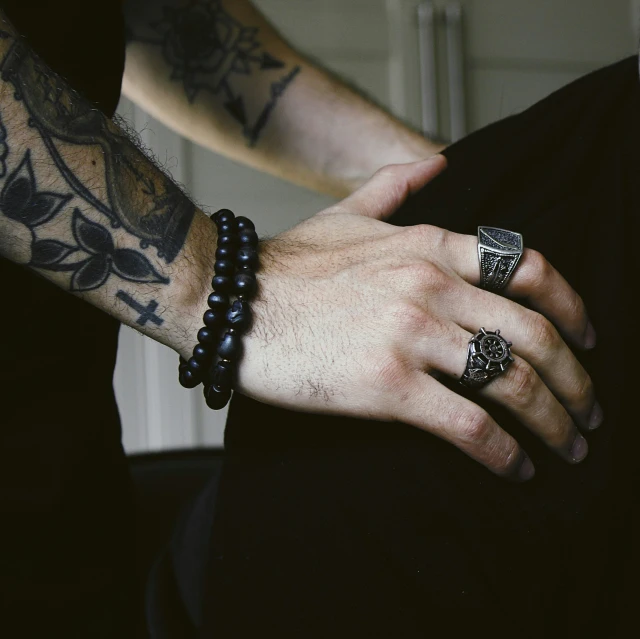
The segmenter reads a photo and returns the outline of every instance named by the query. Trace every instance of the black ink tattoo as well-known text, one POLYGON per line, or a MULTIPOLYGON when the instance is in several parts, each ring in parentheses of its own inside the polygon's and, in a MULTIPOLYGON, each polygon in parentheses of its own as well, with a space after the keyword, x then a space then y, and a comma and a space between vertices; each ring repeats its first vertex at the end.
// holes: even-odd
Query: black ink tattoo
POLYGON ((74 273, 71 284, 71 290, 79 291, 90 290, 102 286, 112 273, 122 279, 134 282, 169 284, 169 279, 158 274, 145 256, 141 253, 132 249, 122 248, 116 248, 110 233, 106 228, 85 218, 77 208, 73 215, 72 224, 73 234, 79 248, 89 254, 88 258, 74 265, 74 273))
POLYGON ((135 322, 143 327, 149 321, 158 326, 163 324, 164 320, 155 314, 158 304, 154 299, 145 307, 124 291, 120 290, 116 295, 116 297, 135 310, 140 316, 135 322))
POLYGON ((132 249, 116 248, 110 232, 104 227, 88 219, 76 208, 72 218, 72 230, 76 245, 71 245, 54 239, 38 239, 37 229, 54 218, 74 197, 70 194, 61 194, 49 191, 38 191, 30 151, 27 151, 19 166, 9 175, 0 193, 0 211, 8 218, 25 225, 32 233, 30 266, 46 270, 72 273, 70 289, 77 292, 93 290, 103 285, 111 274, 125 280, 142 283, 156 283, 167 284, 169 280, 158 273, 143 254, 132 249))
POLYGON ((30 154, 27 150, 23 159, 16 169, 9 175, 0 195, 0 209, 7 217, 23 224, 32 230, 49 221, 72 199, 72 195, 66 195, 45 191, 38 192, 30 154))
POLYGON ((1 78, 14 86, 16 100, 22 100, 30 116, 29 125, 37 129, 58 169, 75 193, 108 218, 113 228, 124 227, 127 231, 140 239, 141 248, 156 247, 159 257, 171 264, 184 244, 195 213, 195 207, 170 178, 164 175, 148 160, 144 157, 128 137, 86 100, 72 90, 64 88, 61 82, 28 48, 24 41, 16 40, 0 65, 1 78), (57 147, 57 141, 80 145, 99 145, 103 152, 105 171, 105 202, 93 194, 69 167, 62 157, 57 147))
POLYGON ((6 160, 8 155, 9 149, 7 141, 7 133, 6 129, 2 120, 2 116, 0 113, 0 178, 4 178, 6 176, 7 170, 6 160))
POLYGON ((161 47, 163 56, 171 70, 171 79, 182 82, 188 101, 193 103, 200 92, 206 91, 224 98, 223 106, 241 126, 250 147, 255 145, 277 102, 287 87, 301 70, 298 65, 270 85, 267 101, 257 112, 250 115, 242 93, 235 85, 238 77, 284 69, 287 64, 261 49, 257 36, 258 28, 244 26, 225 11, 220 0, 203 0, 175 7, 162 6, 162 18, 150 24, 151 34, 134 33, 130 26, 127 37, 161 47))
POLYGON ((248 137, 250 146, 254 146, 262 130, 267 123, 268 119, 278 100, 290 83, 300 71, 300 67, 295 67, 290 73, 283 77, 280 81, 272 83, 270 90, 270 98, 252 129, 248 132, 245 128, 245 136, 248 137))

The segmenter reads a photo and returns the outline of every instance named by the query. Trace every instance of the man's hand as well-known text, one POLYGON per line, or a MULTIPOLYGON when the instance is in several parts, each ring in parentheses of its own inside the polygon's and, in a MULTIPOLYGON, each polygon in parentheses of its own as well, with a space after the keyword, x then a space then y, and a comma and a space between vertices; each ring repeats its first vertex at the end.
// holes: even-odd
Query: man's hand
POLYGON ((527 249, 505 292, 509 296, 527 299, 537 312, 478 288, 477 239, 426 225, 401 228, 384 223, 410 193, 417 191, 445 167, 445 158, 437 156, 425 162, 385 167, 353 195, 282 234, 262 242, 258 297, 253 305, 255 321, 245 340, 245 353, 239 368, 237 390, 258 400, 292 409, 405 422, 444 438, 499 475, 524 480, 533 475, 533 466, 517 443, 480 407, 447 389, 436 378, 441 374, 459 378, 465 368, 468 340, 482 325, 491 331, 499 327, 513 344, 514 364, 480 392, 509 409, 559 455, 572 464, 584 458, 588 447, 577 427, 588 429, 598 426, 600 418, 591 380, 560 335, 581 349, 595 338, 580 297, 540 254, 527 249))

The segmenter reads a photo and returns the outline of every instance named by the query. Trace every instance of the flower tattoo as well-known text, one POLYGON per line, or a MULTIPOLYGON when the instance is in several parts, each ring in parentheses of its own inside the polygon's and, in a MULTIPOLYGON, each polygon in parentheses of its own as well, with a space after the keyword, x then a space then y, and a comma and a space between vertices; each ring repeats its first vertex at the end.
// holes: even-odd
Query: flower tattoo
POLYGON ((103 285, 112 274, 124 280, 141 283, 168 283, 169 279, 160 275, 141 252, 127 248, 116 248, 112 235, 107 228, 85 217, 78 208, 74 210, 71 223, 75 246, 51 239, 38 239, 36 229, 54 218, 69 202, 74 196, 45 191, 38 191, 30 154, 28 150, 21 163, 8 178, 0 194, 0 211, 8 218, 25 225, 32 233, 30 266, 51 271, 72 273, 70 289, 76 292, 93 290, 103 285))

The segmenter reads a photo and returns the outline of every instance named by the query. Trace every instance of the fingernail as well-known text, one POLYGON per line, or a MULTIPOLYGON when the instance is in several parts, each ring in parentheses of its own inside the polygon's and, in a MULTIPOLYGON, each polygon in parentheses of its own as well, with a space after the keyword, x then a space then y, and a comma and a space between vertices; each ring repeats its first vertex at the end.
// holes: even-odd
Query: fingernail
POLYGON ((596 333, 594 327, 589 320, 585 334, 584 344, 586 349, 591 349, 595 347, 596 343, 596 333))
POLYGON ((524 454, 524 458, 522 462, 518 471, 518 479, 523 482, 531 479, 535 474, 535 469, 529 457, 524 454))
POLYGON ((588 452, 588 445, 586 439, 582 435, 578 434, 575 439, 570 453, 574 463, 578 463, 582 461, 586 456, 588 452))
POLYGON ((591 431, 597 428, 602 424, 604 418, 603 411, 599 403, 596 402, 591 412, 588 423, 588 427, 591 431))

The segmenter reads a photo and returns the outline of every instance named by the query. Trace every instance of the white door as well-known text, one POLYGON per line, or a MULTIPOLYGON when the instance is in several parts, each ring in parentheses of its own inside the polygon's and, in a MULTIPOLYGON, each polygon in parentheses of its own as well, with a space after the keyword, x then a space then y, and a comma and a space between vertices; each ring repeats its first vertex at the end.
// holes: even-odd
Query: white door
POLYGON ((503 0, 386 0, 389 11, 392 109, 416 126, 433 123, 430 130, 447 139, 456 140, 458 128, 468 133, 497 120, 520 111, 584 74, 637 52, 640 4, 638 0, 503 0))

